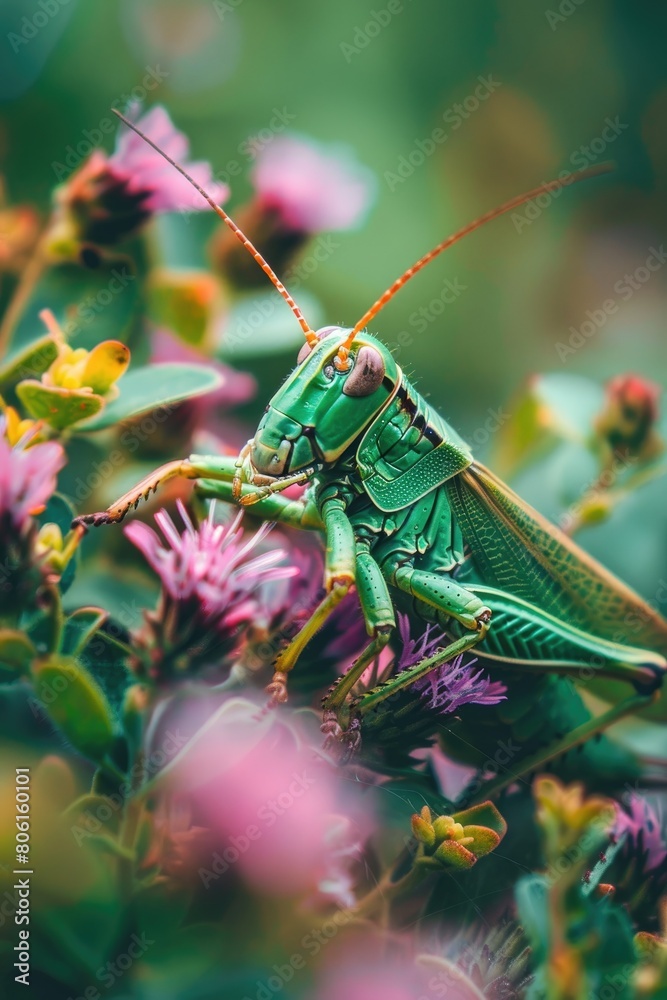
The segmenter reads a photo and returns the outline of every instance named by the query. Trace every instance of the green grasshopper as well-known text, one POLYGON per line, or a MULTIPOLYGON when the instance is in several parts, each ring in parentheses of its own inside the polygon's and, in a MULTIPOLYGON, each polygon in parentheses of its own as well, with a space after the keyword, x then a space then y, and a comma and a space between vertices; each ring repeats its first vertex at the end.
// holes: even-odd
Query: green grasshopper
MULTIPOLYGON (((292 642, 279 654, 268 690, 273 705, 287 700, 287 678, 304 649, 350 589, 355 586, 369 637, 367 648, 324 698, 324 732, 356 749, 363 720, 386 707, 387 699, 451 659, 477 646, 486 663, 498 665, 519 694, 531 693, 531 675, 551 682, 596 676, 629 682, 635 693, 592 719, 576 694, 575 730, 563 731, 560 687, 539 688, 540 710, 524 770, 564 753, 655 698, 667 665, 667 621, 475 460, 468 445, 412 387, 385 345, 364 330, 379 311, 414 274, 467 233, 549 189, 545 184, 491 211, 444 241, 398 278, 351 329, 329 326, 313 332, 284 285, 232 220, 175 162, 169 161, 194 185, 259 263, 293 311, 306 337, 296 367, 270 401, 255 434, 236 458, 195 455, 159 468, 105 511, 77 518, 78 523, 97 525, 121 521, 129 510, 171 477, 194 478, 199 495, 249 507, 262 519, 322 533, 326 544, 324 597, 292 642), (413 619, 436 624, 447 634, 447 644, 433 656, 355 698, 353 692, 361 676, 391 639, 397 606, 405 608, 413 619), (294 484, 308 484, 301 500, 279 495, 294 484)), ((570 183, 606 169, 607 165, 570 176, 570 183)))

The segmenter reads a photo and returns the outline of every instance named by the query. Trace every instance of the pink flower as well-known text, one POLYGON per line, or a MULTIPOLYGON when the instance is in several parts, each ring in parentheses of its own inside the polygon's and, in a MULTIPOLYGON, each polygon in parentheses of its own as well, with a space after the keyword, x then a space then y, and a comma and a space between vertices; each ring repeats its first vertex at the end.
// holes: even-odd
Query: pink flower
POLYGON ((240 372, 223 363, 204 355, 169 331, 164 329, 158 329, 152 334, 151 363, 175 362, 204 364, 220 374, 222 381, 220 387, 205 395, 189 401, 186 406, 204 414, 217 407, 226 409, 248 401, 256 393, 256 382, 253 376, 245 372, 240 372))
POLYGON ((326 147, 304 137, 289 135, 275 138, 258 152, 252 178, 260 200, 266 209, 278 211, 286 228, 302 232, 313 233, 325 230, 344 230, 360 224, 374 197, 375 179, 372 172, 357 162, 348 150, 338 146, 326 147))
MULTIPOLYGON (((317 753, 304 728, 284 722, 286 713, 259 713, 256 704, 237 697, 226 702, 204 722, 200 716, 188 719, 188 709, 178 723, 184 731, 198 734, 173 779, 174 788, 192 800, 194 821, 207 826, 217 833, 216 851, 225 866, 236 871, 258 891, 279 895, 317 894, 323 882, 326 895, 326 876, 340 864, 341 839, 331 836, 332 825, 350 808, 334 769, 317 753)), ((355 837, 346 829, 344 839, 354 843, 355 837)), ((337 896, 330 885, 329 898, 337 896)))
MULTIPOLYGON (((104 246, 112 245, 136 232, 156 212, 204 210, 210 209, 206 201, 178 171, 136 133, 122 124, 114 153, 110 156, 98 148, 55 192, 55 200, 69 222, 74 239, 104 246)), ((156 106, 137 121, 143 132, 168 152, 219 202, 225 201, 229 193, 227 186, 213 181, 210 165, 205 161, 187 162, 189 146, 187 138, 174 127, 164 107, 156 106)))
POLYGON ((616 839, 626 833, 633 844, 646 853, 645 871, 650 871, 660 866, 667 857, 667 849, 663 835, 663 826, 661 818, 653 809, 648 801, 636 793, 632 793, 625 807, 626 811, 618 809, 615 823, 611 831, 616 839))
MULTIPOLYGON (((444 994, 434 994, 428 987, 428 977, 414 960, 412 944, 408 938, 395 933, 389 936, 376 929, 359 929, 353 934, 343 933, 328 944, 315 994, 318 1000, 411 1000, 444 994)), ((447 1000, 463 1000, 460 995, 446 992, 447 1000)), ((471 995, 466 995, 465 1000, 472 1000, 471 995)))
POLYGON ((211 505, 209 516, 198 528, 194 527, 182 502, 178 499, 177 506, 186 529, 181 534, 166 511, 161 510, 154 516, 166 542, 166 546, 155 531, 142 522, 134 521, 125 528, 125 534, 140 550, 160 578, 165 592, 182 608, 190 626, 197 625, 229 632, 253 620, 258 611, 262 585, 272 581, 292 576, 298 571, 292 567, 275 565, 284 559, 284 551, 278 548, 250 558, 251 553, 265 537, 272 525, 263 523, 251 539, 244 539, 241 524, 243 511, 229 524, 216 524, 214 520, 215 505, 211 505))
MULTIPOLYGON (((506 698, 506 687, 501 681, 492 681, 479 670, 472 670, 477 660, 473 659, 465 663, 461 654, 452 661, 444 663, 413 683, 412 687, 423 696, 428 708, 446 715, 451 714, 466 704, 496 705, 506 698)), ((433 626, 428 626, 417 641, 410 638, 410 623, 408 615, 399 614, 399 630, 403 644, 403 650, 398 665, 399 671, 407 669, 432 656, 449 641, 444 633, 440 632, 433 626)))
MULTIPOLYGON (((142 196, 144 200, 143 208, 153 212, 209 210, 209 206, 198 192, 158 153, 133 131, 121 125, 114 152, 106 161, 116 178, 123 181, 128 193, 142 196)), ((174 126, 165 108, 157 104, 136 121, 138 127, 180 165, 219 203, 226 201, 229 196, 229 186, 214 180, 210 164, 206 161, 188 162, 189 144, 187 137, 174 126)))
POLYGON ((54 441, 35 444, 28 448, 25 438, 12 449, 5 435, 5 417, 0 420, 0 524, 8 526, 10 530, 22 535, 29 525, 31 516, 41 511, 55 490, 58 472, 62 469, 66 461, 64 450, 60 444, 54 441))
POLYGON ((347 816, 333 816, 325 839, 324 870, 318 884, 318 893, 324 899, 332 902, 341 908, 352 908, 356 902, 354 890, 355 882, 352 871, 353 865, 359 861, 362 855, 362 842, 355 839, 353 825, 347 816))

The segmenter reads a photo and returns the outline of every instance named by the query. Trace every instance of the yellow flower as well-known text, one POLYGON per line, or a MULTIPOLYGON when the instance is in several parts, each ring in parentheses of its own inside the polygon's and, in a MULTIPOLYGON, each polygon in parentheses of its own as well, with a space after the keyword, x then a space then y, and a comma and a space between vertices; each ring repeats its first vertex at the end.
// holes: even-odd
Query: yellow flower
MULTIPOLYGON (((5 435, 11 447, 15 447, 24 435, 32 429, 39 427, 39 422, 28 418, 22 419, 15 408, 10 406, 5 406, 3 411, 5 418, 5 435)), ((38 433, 34 433, 29 439, 26 445, 28 447, 38 442, 42 439, 38 433)))

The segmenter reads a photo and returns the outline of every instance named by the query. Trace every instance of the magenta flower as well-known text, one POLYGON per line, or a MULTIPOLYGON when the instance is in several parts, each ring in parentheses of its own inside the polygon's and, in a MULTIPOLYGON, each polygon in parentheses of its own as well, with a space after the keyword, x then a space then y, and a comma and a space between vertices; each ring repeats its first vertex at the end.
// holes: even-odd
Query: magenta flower
POLYGON ((629 838, 632 844, 638 847, 640 851, 646 852, 645 870, 649 872, 661 865, 667 857, 667 849, 663 835, 663 826, 661 816, 656 813, 648 801, 636 793, 632 793, 624 810, 618 809, 615 823, 612 830, 613 837, 618 838, 625 833, 629 838))
MULTIPOLYGON (((128 193, 142 196, 144 208, 151 212, 163 212, 208 210, 209 207, 202 197, 184 178, 138 135, 121 125, 114 153, 106 160, 113 175, 124 182, 128 193)), ((136 121, 138 127, 180 165, 219 203, 226 201, 230 191, 226 184, 215 181, 208 161, 189 161, 189 143, 187 137, 174 126, 165 108, 157 104, 136 121)))
MULTIPOLYGON (((75 239, 104 246, 111 245, 131 235, 155 213, 210 209, 207 203, 183 176, 139 136, 122 125, 114 153, 110 156, 98 148, 55 193, 56 203, 65 213, 75 239)), ((224 202, 229 194, 228 186, 214 181, 210 165, 206 161, 188 162, 189 143, 185 135, 175 128, 164 108, 156 106, 136 121, 141 130, 173 157, 219 202, 224 202)))
MULTIPOLYGON (((207 826, 216 836, 215 851, 210 864, 201 866, 200 875, 203 886, 225 893, 235 872, 259 892, 280 895, 335 898, 338 892, 350 893, 351 887, 341 882, 327 885, 328 873, 340 871, 342 842, 355 842, 347 828, 337 837, 331 834, 341 817, 357 811, 350 797, 353 792, 337 780, 336 771, 315 750, 320 737, 312 738, 296 716, 288 717, 286 712, 262 713, 254 702, 234 697, 203 719, 201 704, 187 706, 176 721, 180 732, 196 734, 185 757, 172 776, 172 790, 182 794, 191 804, 194 824, 207 826)), ((368 828, 368 804, 358 822, 368 828)))
MULTIPOLYGON (((154 516, 165 540, 146 524, 136 521, 125 527, 125 534, 141 551, 162 582, 161 604, 157 611, 146 616, 146 630, 135 637, 138 647, 150 658, 150 676, 164 679, 175 670, 181 673, 196 666, 218 665, 236 645, 239 633, 263 613, 267 585, 298 573, 297 568, 277 565, 286 557, 284 551, 278 548, 250 557, 272 526, 264 523, 252 537, 244 538, 241 526, 242 512, 229 524, 216 524, 214 520, 215 505, 211 505, 209 517, 195 529, 180 499, 176 504, 186 529, 181 534, 165 510, 160 511, 154 516)), ((137 669, 146 665, 145 659, 134 664, 137 669)))
POLYGON ((323 871, 318 883, 318 895, 324 900, 335 903, 339 908, 352 908, 356 903, 354 890, 355 882, 352 869, 362 856, 362 842, 354 836, 353 824, 348 816, 331 816, 330 827, 326 832, 323 871))
POLYGON ((56 441, 38 443, 29 448, 25 437, 12 449, 5 435, 6 420, 3 416, 0 420, 0 524, 4 529, 23 535, 30 524, 32 516, 41 512, 55 489, 58 472, 64 467, 66 459, 62 446, 56 441))
POLYGON ((300 232, 314 233, 324 230, 344 230, 360 224, 374 197, 375 179, 372 172, 357 162, 348 150, 337 146, 327 147, 301 136, 292 135, 275 138, 258 152, 252 178, 260 201, 265 209, 277 211, 286 228, 300 232))
MULTIPOLYGON (((435 668, 411 686, 424 697, 427 708, 448 715, 456 711, 465 704, 495 705, 506 698, 506 687, 501 681, 493 681, 484 675, 481 669, 476 671, 472 669, 478 660, 473 659, 464 664, 462 654, 453 660, 435 668)), ((436 650, 445 646, 449 639, 430 624, 417 641, 410 638, 410 624, 408 616, 399 614, 399 630, 403 644, 403 651, 398 663, 399 671, 407 669, 435 654, 436 650)))
POLYGON ((142 522, 135 521, 125 527, 125 534, 140 550, 160 578, 164 588, 175 602, 193 602, 196 606, 202 623, 212 628, 233 629, 252 620, 257 611, 261 585, 292 576, 297 572, 296 568, 276 565, 284 559, 284 550, 276 549, 248 559, 250 554, 266 536, 272 525, 264 523, 249 540, 244 540, 241 527, 242 511, 228 524, 216 524, 214 520, 215 505, 211 505, 209 516, 198 528, 194 527, 182 502, 178 499, 177 506, 186 529, 181 534, 166 511, 161 510, 154 517, 166 541, 166 546, 154 530, 142 522))

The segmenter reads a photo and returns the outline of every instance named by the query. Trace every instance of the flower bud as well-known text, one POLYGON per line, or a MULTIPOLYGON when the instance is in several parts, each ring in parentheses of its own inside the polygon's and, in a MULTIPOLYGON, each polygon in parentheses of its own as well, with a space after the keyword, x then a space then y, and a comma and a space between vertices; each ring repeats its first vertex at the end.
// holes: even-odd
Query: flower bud
POLYGON ((420 845, 420 851, 415 863, 421 866, 435 869, 468 868, 473 866, 479 858, 493 850, 500 842, 506 830, 505 821, 492 803, 488 802, 451 815, 443 815, 431 820, 430 810, 426 807, 412 817, 412 830, 420 845))
POLYGON ((651 459, 663 449, 655 428, 658 415, 659 386, 636 375, 622 375, 611 380, 606 387, 605 406, 594 422, 596 433, 615 455, 638 458, 644 461, 651 459))

